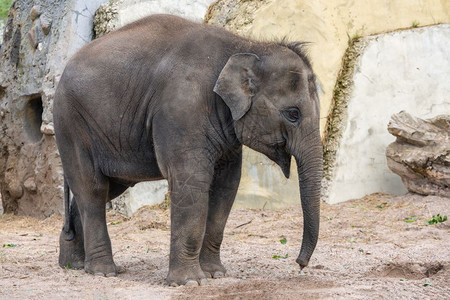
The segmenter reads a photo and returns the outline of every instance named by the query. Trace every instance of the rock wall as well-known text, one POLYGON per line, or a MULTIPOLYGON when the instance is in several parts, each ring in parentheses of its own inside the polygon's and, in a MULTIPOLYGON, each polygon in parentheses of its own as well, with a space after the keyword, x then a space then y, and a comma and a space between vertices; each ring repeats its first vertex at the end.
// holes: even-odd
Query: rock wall
MULTIPOLYGON (((368 61, 374 60, 373 56, 363 59, 358 58, 369 50, 376 57, 383 47, 396 45, 395 50, 402 56, 383 56, 383 60, 375 60, 379 64, 390 63, 384 73, 415 64, 403 57, 409 50, 399 46, 406 45, 413 50, 427 50, 421 55, 436 61, 448 60, 441 42, 448 37, 448 24, 438 29, 445 36, 417 36, 419 44, 404 42, 410 39, 402 35, 388 34, 362 39, 368 43, 355 43, 346 51, 348 44, 362 36, 413 26, 450 22, 450 7, 447 1, 432 0, 332 1, 263 0, 259 1, 237 0, 218 0, 210 6, 213 0, 170 0, 112 0, 107 5, 105 0, 23 0, 14 2, 6 26, 0 64, 0 189, 5 211, 42 217, 62 212, 62 172, 53 136, 52 105, 54 91, 65 64, 73 53, 92 38, 94 11, 104 2, 95 24, 95 29, 98 35, 150 13, 171 13, 201 21, 204 14, 207 22, 224 27, 241 35, 259 39, 282 39, 311 41, 310 55, 321 85, 321 127, 328 133, 337 130, 334 149, 331 153, 329 180, 326 187, 331 187, 330 182, 349 191, 355 189, 354 181, 344 176, 344 181, 352 183, 351 187, 339 183, 339 165, 343 166, 343 174, 357 173, 362 179, 361 169, 381 171, 383 180, 370 188, 359 189, 360 194, 346 194, 337 190, 336 195, 325 198, 331 202, 341 201, 373 191, 391 191, 385 186, 396 186, 396 193, 402 192, 394 176, 390 178, 383 163, 354 165, 348 162, 336 163, 339 153, 359 158, 361 154, 370 159, 377 154, 380 146, 361 149, 355 154, 339 148, 353 136, 368 136, 372 127, 372 120, 366 118, 351 122, 352 107, 365 107, 364 99, 380 100, 372 95, 382 91, 388 107, 405 109, 420 117, 432 117, 424 112, 437 113, 443 106, 433 106, 436 97, 434 90, 442 91, 441 78, 448 78, 448 73, 428 73, 402 69, 403 82, 408 82, 402 92, 417 92, 414 97, 423 101, 419 112, 410 109, 411 101, 397 102, 402 93, 375 85, 367 90, 369 83, 377 83, 383 76, 364 81, 367 74, 353 72, 368 61), (369 91, 373 94, 359 96, 350 102, 348 110, 333 104, 339 94, 344 94, 347 100, 357 91, 369 91), (433 75, 435 80, 423 80, 429 85, 413 88, 414 79, 425 74, 433 75), (355 69, 347 68, 348 64, 342 64, 342 57, 353 62, 355 69), (338 78, 339 74, 356 76, 350 80, 338 78), (436 45, 429 48, 420 48, 431 44, 436 45), (432 91, 426 95, 421 91, 432 91), (350 89, 345 85, 352 82, 350 89)), ((275 208, 298 205, 298 186, 294 163, 292 179, 286 180, 277 166, 262 155, 246 149, 244 155, 243 177, 235 206, 275 208)), ((122 210, 129 214, 150 199, 161 201, 167 188, 164 182, 155 186, 139 187, 130 190, 121 205, 129 205, 122 210)), ((392 82, 399 82, 401 77, 390 77, 392 82)), ((419 66, 426 69, 428 62, 422 61, 419 66)), ((445 66, 445 61, 436 66, 436 70, 445 66)), ((389 118, 390 112, 383 111, 383 117, 389 118)), ((378 135, 374 135, 370 140, 379 141, 378 135)), ((378 65, 370 69, 376 74, 378 65)))
POLYGON ((93 14, 102 1, 76 0, 23 0, 14 2, 11 8, 4 34, 4 39, 1 51, 0 74, 0 117, 1 121, 0 136, 0 187, 4 209, 6 213, 24 214, 39 217, 45 217, 55 213, 63 213, 62 190, 62 170, 53 134, 52 109, 54 91, 68 58, 85 43, 91 40, 93 24, 93 14))

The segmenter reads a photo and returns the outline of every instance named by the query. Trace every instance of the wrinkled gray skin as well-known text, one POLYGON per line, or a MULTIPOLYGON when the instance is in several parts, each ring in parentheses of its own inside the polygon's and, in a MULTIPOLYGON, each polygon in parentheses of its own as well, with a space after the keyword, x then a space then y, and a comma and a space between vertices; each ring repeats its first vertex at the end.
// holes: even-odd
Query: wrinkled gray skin
POLYGON ((299 44, 263 43, 247 40, 215 27, 195 23, 167 15, 155 15, 133 23, 92 42, 80 50, 69 62, 61 78, 54 101, 54 119, 56 139, 64 168, 66 203, 69 203, 69 187, 74 196, 66 211, 66 222, 60 236, 60 267, 84 268, 88 273, 110 276, 117 275, 105 218, 105 204, 137 182, 168 178, 171 200, 171 239, 168 284, 200 283, 204 277, 219 277, 227 272, 219 259, 224 229, 240 180, 243 144, 262 153, 280 166, 285 176, 289 176, 291 156, 295 158, 298 166, 304 222, 303 242, 297 261, 302 269, 307 265, 316 245, 319 227, 319 195, 322 170, 322 148, 319 131, 319 105, 313 72, 299 44))

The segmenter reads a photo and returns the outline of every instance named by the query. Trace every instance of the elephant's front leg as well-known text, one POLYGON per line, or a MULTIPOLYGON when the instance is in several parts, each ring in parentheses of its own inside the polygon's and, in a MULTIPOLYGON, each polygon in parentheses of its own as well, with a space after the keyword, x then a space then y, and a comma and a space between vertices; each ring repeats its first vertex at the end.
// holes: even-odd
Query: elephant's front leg
POLYGON ((240 150, 232 154, 232 158, 228 159, 220 160, 216 166, 214 179, 210 191, 209 208, 208 213, 206 230, 200 255, 200 264, 203 271, 210 277, 216 278, 223 276, 226 272, 226 268, 222 265, 220 257, 220 247, 223 239, 224 229, 233 203, 236 195, 240 180, 242 159, 242 152, 240 150))
POLYGON ((185 168, 178 167, 176 173, 169 179, 169 183, 171 199, 171 240, 170 251, 169 270, 167 281, 168 285, 181 285, 195 283, 201 284, 202 279, 206 277, 199 264, 199 256, 205 231, 206 220, 208 211, 208 203, 210 183, 212 179, 212 166, 211 171, 203 170, 199 170, 194 167, 187 171, 180 171, 185 168))

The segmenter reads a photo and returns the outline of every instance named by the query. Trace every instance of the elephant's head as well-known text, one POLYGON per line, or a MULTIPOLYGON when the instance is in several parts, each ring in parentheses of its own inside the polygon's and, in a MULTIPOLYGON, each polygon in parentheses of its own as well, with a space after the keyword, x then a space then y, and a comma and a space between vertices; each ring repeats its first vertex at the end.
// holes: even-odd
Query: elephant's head
POLYGON ((289 177, 291 154, 296 160, 298 171, 302 206, 304 217, 304 226, 302 247, 297 262, 302 269, 307 265, 317 243, 319 228, 320 204, 320 188, 322 173, 322 146, 319 127, 319 103, 314 75, 307 59, 298 44, 289 46, 276 45, 264 55, 258 55, 250 53, 242 53, 231 56, 220 74, 215 86, 214 90, 224 101, 230 109, 234 121, 235 131, 238 138, 244 145, 264 154, 280 166, 285 176, 289 177))

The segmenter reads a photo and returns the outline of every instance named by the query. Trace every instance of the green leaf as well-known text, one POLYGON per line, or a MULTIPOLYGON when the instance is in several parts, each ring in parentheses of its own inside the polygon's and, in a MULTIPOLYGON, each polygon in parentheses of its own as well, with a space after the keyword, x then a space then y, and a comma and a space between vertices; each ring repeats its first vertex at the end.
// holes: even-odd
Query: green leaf
POLYGON ((416 221, 415 216, 411 216, 408 218, 406 218, 405 217, 404 222, 408 223, 415 222, 416 221))
POLYGON ((376 206, 377 208, 382 209, 386 207, 387 206, 387 202, 384 202, 376 206))
POLYGON ((287 243, 287 240, 284 236, 281 240, 280 238, 280 243, 284 245, 285 244, 287 243))
POLYGON ((432 286, 432 284, 430 283, 426 283, 422 286, 432 286))
POLYGON ((429 225, 441 223, 447 221, 447 216, 443 216, 443 217, 439 214, 435 215, 433 215, 431 219, 424 224, 429 225))
POLYGON ((2 248, 3 246, 3 248, 8 247, 15 247, 18 245, 10 243, 8 244, 3 244, 2 248))
POLYGON ((281 255, 273 255, 272 258, 277 259, 284 259, 288 258, 288 254, 287 254, 283 256, 281 255))

